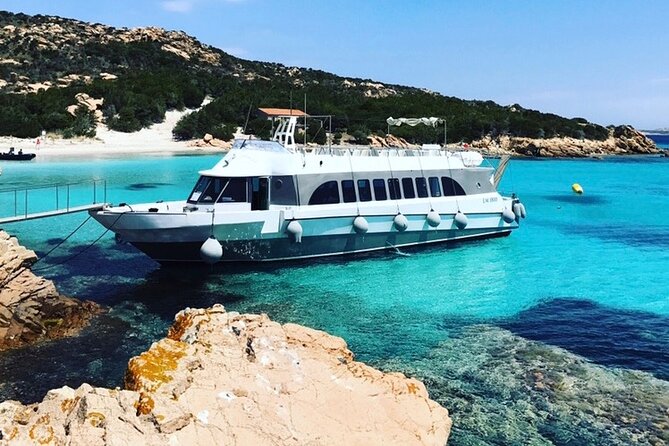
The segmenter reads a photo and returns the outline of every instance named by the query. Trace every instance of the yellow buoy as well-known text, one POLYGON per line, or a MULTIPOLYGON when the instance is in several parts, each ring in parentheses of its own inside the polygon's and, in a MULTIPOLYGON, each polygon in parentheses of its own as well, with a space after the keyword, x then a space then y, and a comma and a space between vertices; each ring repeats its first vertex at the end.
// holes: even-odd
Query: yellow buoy
POLYGON ((577 194, 583 194, 583 189, 580 184, 576 183, 575 183, 573 184, 572 185, 572 191, 576 193, 577 194))

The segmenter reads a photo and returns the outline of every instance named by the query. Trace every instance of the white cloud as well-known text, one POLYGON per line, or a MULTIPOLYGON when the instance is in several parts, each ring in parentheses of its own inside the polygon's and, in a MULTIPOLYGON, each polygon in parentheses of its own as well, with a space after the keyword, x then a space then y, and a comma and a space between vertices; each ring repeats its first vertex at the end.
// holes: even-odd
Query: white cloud
POLYGON ((167 1, 163 1, 161 4, 162 8, 168 11, 172 12, 185 13, 191 11, 194 3, 192 0, 171 0, 167 1))

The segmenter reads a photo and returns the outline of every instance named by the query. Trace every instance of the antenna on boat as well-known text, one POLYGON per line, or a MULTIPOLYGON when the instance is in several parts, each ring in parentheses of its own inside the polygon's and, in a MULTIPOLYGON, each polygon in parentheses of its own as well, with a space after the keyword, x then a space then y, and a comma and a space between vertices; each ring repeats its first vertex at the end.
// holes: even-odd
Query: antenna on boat
POLYGON ((328 148, 331 153, 332 150, 332 141, 333 137, 332 130, 332 116, 330 115, 328 116, 329 124, 329 131, 328 144, 328 148))
POLYGON ((305 92, 304 97, 304 150, 306 150, 307 140, 307 95, 305 92))
POLYGON ((251 111, 252 107, 252 103, 250 103, 249 108, 248 110, 246 119, 243 131, 244 134, 246 134, 246 130, 250 116, 251 111))

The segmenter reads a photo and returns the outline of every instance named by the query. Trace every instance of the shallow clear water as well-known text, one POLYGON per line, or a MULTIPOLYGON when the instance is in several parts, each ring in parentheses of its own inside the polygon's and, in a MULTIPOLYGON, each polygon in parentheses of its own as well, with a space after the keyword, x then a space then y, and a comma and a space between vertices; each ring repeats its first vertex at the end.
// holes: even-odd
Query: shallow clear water
MULTIPOLYGON (((581 444, 568 439, 625 444, 635 431, 613 415, 582 424, 568 417, 602 402, 609 408, 633 404, 614 390, 633 379, 640 393, 653 392, 653 398, 636 400, 638 412, 652 411, 660 416, 637 428, 662 440, 663 424, 669 432, 669 285, 666 275, 669 264, 669 158, 634 157, 600 160, 512 161, 500 189, 517 192, 527 207, 528 219, 508 238, 408 250, 409 257, 386 253, 347 258, 242 267, 161 268, 128 245, 119 245, 92 220, 34 268, 55 281, 63 293, 108 304, 112 309, 79 337, 0 355, 0 397, 36 401, 51 387, 84 382, 112 386, 120 384, 127 360, 162 336, 176 312, 186 306, 199 307, 221 302, 230 310, 267 313, 275 320, 302 323, 344 337, 358 358, 385 369, 402 370, 426 380, 430 392, 451 411, 455 422, 452 444, 581 444), (561 363, 561 379, 573 380, 577 389, 570 393, 549 386, 551 395, 520 395, 526 380, 541 366, 547 373, 561 363), (552 402, 546 419, 537 422, 540 400, 552 402), (508 425, 504 433, 494 432, 486 424, 504 419, 508 425), (570 191, 572 182, 580 182, 586 194, 578 197, 570 191), (592 437, 597 430, 606 429, 607 435, 592 437), (607 398, 585 398, 606 393, 607 398), (490 361, 479 365, 482 355, 490 361)), ((218 157, 200 156, 3 164, 0 189, 30 184, 85 180, 95 177, 108 180, 107 199, 118 204, 184 198, 197 178, 197 170, 213 165, 218 157)), ((44 255, 86 219, 85 213, 6 226, 26 245, 44 255)))

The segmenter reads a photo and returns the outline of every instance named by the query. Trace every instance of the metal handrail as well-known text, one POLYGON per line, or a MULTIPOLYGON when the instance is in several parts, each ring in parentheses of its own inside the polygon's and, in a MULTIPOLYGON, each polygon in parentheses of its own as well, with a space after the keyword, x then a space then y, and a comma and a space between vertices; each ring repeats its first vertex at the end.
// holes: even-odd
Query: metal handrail
POLYGON ((80 185, 84 184, 103 183, 106 185, 106 179, 94 179, 92 180, 82 181, 67 183, 47 183, 36 186, 25 187, 13 188, 15 187, 4 188, 0 188, 0 193, 14 191, 33 190, 53 188, 57 186, 59 187, 80 185))
POLYGON ((68 212, 72 209, 71 202, 71 188, 74 186, 88 185, 92 186, 92 204, 102 203, 106 203, 107 199, 107 181, 103 179, 94 179, 96 180, 74 182, 70 183, 55 183, 51 184, 20 188, 12 188, 0 189, 0 195, 9 193, 13 193, 14 197, 14 215, 16 218, 19 214, 19 200, 23 197, 24 203, 23 216, 27 219, 30 213, 29 204, 29 192, 40 190, 53 189, 55 193, 55 207, 52 211, 64 211, 68 212), (60 208, 60 191, 64 188, 66 191, 66 207, 60 208), (99 201, 98 185, 101 185, 102 191, 102 201, 99 201))

